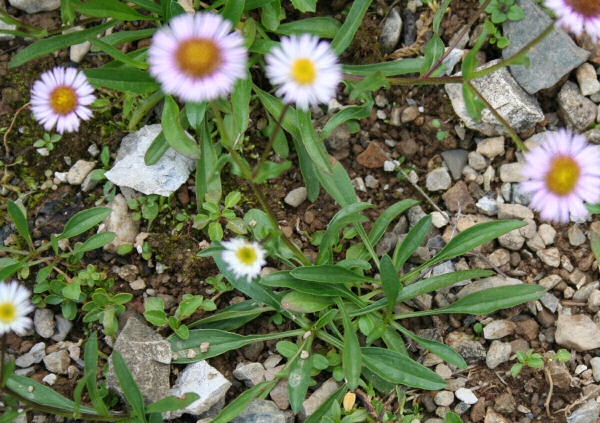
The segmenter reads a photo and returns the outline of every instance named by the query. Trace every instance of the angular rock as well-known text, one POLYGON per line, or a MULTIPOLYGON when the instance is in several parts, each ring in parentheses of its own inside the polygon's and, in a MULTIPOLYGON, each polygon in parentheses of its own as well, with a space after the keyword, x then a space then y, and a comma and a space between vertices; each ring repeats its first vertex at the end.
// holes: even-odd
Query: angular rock
POLYGON ((536 254, 540 259, 544 263, 552 267, 559 267, 560 263, 560 251, 556 248, 552 247, 547 249, 537 251, 536 254))
POLYGON ((466 361, 471 362, 485 359, 486 355, 485 348, 479 343, 473 340, 471 336, 463 332, 457 331, 449 333, 446 339, 446 343, 463 357, 466 361))
POLYGON ((597 348, 600 348, 600 328, 592 320, 588 315, 581 314, 570 316, 561 314, 557 320, 556 327, 555 340, 557 344, 580 351, 585 351, 597 348))
POLYGON ((65 350, 60 350, 49 354, 43 357, 44 363, 47 370, 53 373, 66 374, 70 363, 70 358, 68 352, 65 350))
MULTIPOLYGON (((231 384, 220 372, 208 364, 207 360, 203 360, 189 365, 180 373, 175 384, 170 391, 170 395, 178 396, 180 397, 187 392, 191 392, 196 393, 199 397, 196 401, 189 405, 183 410, 179 410, 171 413, 171 417, 178 417, 185 413, 195 415, 200 415, 206 412, 223 400, 231 384)), ((166 387, 168 392, 168 380, 166 387)))
POLYGON ((471 151, 468 155, 468 164, 474 169, 480 171, 486 168, 488 165, 487 161, 483 155, 476 151, 471 151))
MULTIPOLYGON (((533 94, 542 89, 548 88, 553 86, 572 70, 587 60, 589 53, 575 44, 570 36, 556 25, 551 33, 527 53, 530 60, 530 66, 516 65, 510 66, 510 71, 519 84, 529 93, 533 94)), ((512 56, 541 33, 552 23, 552 19, 536 4, 535 0, 517 0, 516 4, 520 6, 525 13, 524 19, 514 22, 507 19, 503 25, 503 35, 511 41, 510 45, 501 50, 504 58, 512 56)))
POLYGON ((524 176, 523 177, 522 171, 523 165, 520 163, 507 163, 500 166, 499 175, 502 182, 522 182, 528 179, 524 176))
POLYGON ((112 232, 117 235, 111 242, 103 247, 107 251, 115 253, 120 246, 125 245, 133 245, 136 237, 139 231, 139 223, 134 220, 130 214, 128 208, 127 201, 122 194, 117 194, 108 205, 112 210, 111 214, 107 218, 104 223, 100 225, 98 232, 112 232))
POLYGON ((455 392, 455 396, 464 403, 472 405, 477 403, 478 399, 475 395, 470 389, 466 388, 458 388, 455 392))
MULTIPOLYGON (((526 131, 534 127, 536 123, 544 120, 544 114, 536 99, 524 91, 514 79, 506 68, 502 68, 494 72, 471 81, 477 89, 508 123, 512 128, 518 132, 526 131)), ((488 136, 501 135, 505 134, 505 130, 493 115, 489 109, 484 109, 481 114, 481 119, 478 123, 468 115, 462 92, 462 84, 448 84, 444 86, 456 113, 465 123, 467 127, 478 131, 488 136)), ((480 70, 497 64, 500 60, 494 60, 477 69, 480 70)))
POLYGON ((10 5, 20 10, 22 10, 30 14, 31 14, 43 11, 50 11, 58 9, 60 7, 61 1, 59 0, 9 0, 10 5))
POLYGON ((338 384, 332 377, 326 381, 311 395, 303 402, 301 410, 298 416, 299 420, 302 422, 314 412, 324 402, 338 389, 338 384))
POLYGON ((504 146, 504 137, 495 137, 482 140, 477 145, 476 151, 486 157, 492 160, 499 155, 504 155, 505 151, 504 146))
POLYGON ((593 399, 589 400, 571 414, 567 419, 567 423, 595 423, 600 415, 600 404, 593 399))
POLYGON ((393 7, 383 22, 381 32, 379 39, 383 52, 386 53, 392 52, 395 48, 399 41, 402 31, 403 22, 397 7, 393 7))
POLYGON ((467 163, 467 151, 462 149, 456 149, 452 150, 443 151, 441 155, 453 179, 457 180, 461 179, 463 169, 467 163))
POLYGON ((246 386, 250 388, 265 380, 265 369, 261 363, 238 363, 238 364, 233 372, 233 376, 237 379, 241 381, 245 382, 246 386))
POLYGON ((16 366, 23 368, 31 367, 34 364, 40 363, 45 356, 45 350, 46 346, 44 342, 39 342, 31 347, 31 348, 27 353, 22 355, 18 357, 15 361, 16 366))
POLYGON ((538 229, 538 233, 546 245, 549 245, 553 244, 556 236, 556 230, 550 225, 545 223, 540 225, 538 229))
POLYGON ((600 357, 593 357, 590 361, 591 366, 592 368, 594 380, 597 382, 600 382, 600 357))
MULTIPOLYGON (((113 351, 118 351, 122 356, 135 381, 140 389, 146 403, 154 402, 169 395, 170 378, 171 344, 143 323, 140 318, 134 316, 129 318, 115 341, 113 351)), ((107 387, 123 396, 119 381, 116 376, 111 354, 108 364, 107 387)))
POLYGON ((533 212, 527 207, 517 204, 508 204, 504 203, 502 204, 498 204, 498 219, 518 219, 523 220, 528 219, 533 220, 534 216, 533 212))
POLYGON ((307 197, 307 189, 304 187, 299 187, 292 190, 288 193, 284 199, 285 203, 293 207, 297 207, 305 201, 307 197))
POLYGON ((512 349, 510 343, 505 343, 494 339, 487 353, 486 358, 486 364, 488 368, 493 369, 499 365, 505 362, 509 359, 512 349))
POLYGON ((432 171, 427 174, 426 181, 426 188, 430 191, 441 191, 445 190, 449 188, 451 183, 451 179, 447 169, 443 167, 432 170, 432 171))
POLYGON ((597 113, 597 106, 589 99, 581 95, 575 83, 567 81, 561 89, 557 97, 560 110, 562 112, 568 128, 580 132, 586 129, 595 121, 597 113))
POLYGON ((279 408, 279 409, 284 410, 288 408, 290 404, 289 401, 289 396, 287 383, 287 379, 281 379, 270 392, 269 395, 271 398, 279 408))
POLYGON ((454 399, 454 393, 450 391, 439 391, 434 397, 434 401, 436 405, 441 406, 449 406, 453 403, 454 399))
POLYGON ((499 339, 513 334, 516 328, 516 324, 514 322, 507 320, 495 320, 485 326, 483 332, 484 338, 490 340, 499 339))
POLYGON ((350 152, 350 139, 351 135, 348 127, 345 123, 338 126, 326 137, 325 142, 328 150, 338 161, 344 159, 349 156, 350 152))
POLYGON ((463 180, 460 180, 446 192, 442 196, 448 210, 455 212, 460 209, 463 213, 473 212, 475 209, 475 204, 466 184, 463 180))
POLYGON ((55 326, 54 315, 52 310, 45 308, 41 309, 39 308, 35 310, 33 322, 35 330, 37 334, 44 338, 49 338, 53 336, 55 331, 55 326))
POLYGON ((363 166, 369 168, 379 168, 383 167, 385 161, 388 160, 388 155, 381 147, 377 142, 371 141, 365 150, 357 156, 356 161, 363 166))
POLYGON ((580 228, 579 225, 575 224, 570 227, 567 234, 568 235, 569 243, 573 246, 579 246, 585 243, 586 242, 586 238, 584 234, 580 228))
POLYGON ((168 148, 161 158, 154 165, 148 166, 144 163, 145 153, 152 142, 158 136, 162 129, 160 124, 147 125, 136 132, 123 137, 114 166, 104 175, 115 185, 131 188, 147 195, 154 194, 168 196, 179 188, 187 179, 195 166, 195 160, 182 155, 172 148, 168 148))
POLYGON ((253 399, 247 407, 236 417, 230 423, 286 423, 287 421, 285 413, 278 408, 276 404, 270 401, 259 399, 253 399))
POLYGON ((596 71, 593 65, 589 63, 584 63, 577 69, 576 76, 579 85, 580 91, 583 96, 589 96, 598 93, 600 90, 600 83, 597 76, 596 71))

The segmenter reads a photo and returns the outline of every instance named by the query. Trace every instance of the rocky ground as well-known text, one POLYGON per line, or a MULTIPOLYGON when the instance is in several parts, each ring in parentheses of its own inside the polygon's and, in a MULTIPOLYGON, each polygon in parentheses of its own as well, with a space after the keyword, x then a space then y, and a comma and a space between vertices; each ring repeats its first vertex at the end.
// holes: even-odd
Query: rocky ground
MULTIPOLYGON (((459 232, 478 223, 498 219, 523 219, 528 225, 507 234, 460 259, 434 267, 434 275, 463 269, 494 269, 496 276, 429 295, 399 306, 402 311, 440 307, 480 288, 525 283, 541 284, 548 292, 541 300, 486 316, 444 316, 409 320, 408 327, 421 336, 441 340, 457 350, 470 364, 461 371, 412 345, 412 356, 448 381, 448 389, 437 392, 407 390, 408 399, 420 405, 421 416, 411 422, 442 423, 445 412, 453 410, 467 422, 548 422, 595 423, 600 415, 600 291, 598 264, 589 242, 592 233, 600 234, 600 219, 596 216, 562 226, 543 222, 527 207, 530 198, 519 191, 523 157, 489 112, 477 123, 467 116, 459 85, 440 87, 396 87, 376 93, 373 113, 357 128, 339 127, 326 139, 327 150, 347 168, 360 199, 377 205, 365 213, 374 220, 388 205, 407 197, 423 201, 397 220, 376 248, 379 254, 388 253, 421 217, 431 212, 434 228, 410 261, 411 266, 425 261, 459 232), (516 378, 510 374, 517 352, 531 350, 547 358, 543 370, 525 366, 516 378), (551 358, 562 347, 572 354, 566 364, 551 358)), ((106 251, 90 253, 88 261, 115 278, 114 292, 131 292, 136 296, 121 320, 117 340, 105 339, 101 349, 108 357, 113 347, 121 352, 135 374, 148 375, 141 387, 147 398, 159 398, 167 393, 198 392, 202 399, 176 421, 205 422, 245 388, 275 377, 285 359, 275 350, 275 342, 260 342, 210 360, 187 366, 172 365, 166 328, 156 331, 134 315, 142 312, 144 299, 158 295, 172 312, 185 293, 215 296, 215 291, 204 280, 219 273, 211 260, 194 257, 207 240, 200 231, 173 228, 177 212, 194 213, 193 163, 178 154, 163 157, 164 163, 177 163, 177 173, 164 185, 165 173, 145 174, 139 163, 156 127, 149 125, 126 138, 121 109, 115 105, 100 112, 78 134, 64 136, 52 151, 35 149, 32 144, 42 133, 28 113, 22 114, 8 140, 11 152, 3 158, 4 164, 23 156, 23 162, 11 168, 2 182, 4 198, 14 198, 14 188, 24 195, 36 241, 59 232, 68 218, 81 209, 103 203, 104 191, 89 176, 94 169, 112 168, 107 177, 121 188, 109 204, 114 210, 103 228, 119 235, 106 251), (147 194, 175 192, 151 228, 133 219, 126 201, 139 195, 131 187, 147 194), (114 254, 120 245, 131 244, 138 251, 126 256, 114 254), (149 261, 139 254, 146 239, 154 252, 149 261), (99 155, 104 146, 111 152, 110 164, 104 166, 99 155), (139 171, 138 176, 122 179, 122 170, 139 171)), ((544 132, 566 127, 585 134, 592 143, 600 143, 600 47, 584 37, 576 40, 558 28, 530 54, 531 66, 507 68, 475 81, 478 88, 531 148, 544 139, 544 132)), ((85 323, 63 319, 58 308, 48 307, 34 312, 35 331, 23 338, 9 337, 9 353, 16 358, 17 373, 29 376, 70 397, 82 371, 81 346, 89 332, 85 323)), ((410 54, 405 47, 421 43, 432 12, 418 0, 410 0, 389 11, 385 1, 374 2, 352 48, 342 59, 345 63, 367 63, 410 54)), ((317 253, 310 236, 324 229, 339 207, 324 193, 316 203, 308 203, 299 170, 295 166, 268 187, 282 230, 294 239, 309 257, 317 253)), ((8 60, 27 43, 0 35, 0 133, 7 128, 17 109, 29 100, 29 88, 41 70, 70 61, 93 67, 103 58, 82 45, 30 63, 23 68, 7 69, 8 60)), ((276 386, 268 401, 256 400, 235 422, 300 422, 335 390, 339 383, 324 376, 310 390, 300 417, 291 414, 284 381, 276 386)), ((501 51, 489 45, 478 55, 481 65, 512 55, 551 22, 533 0, 517 0, 527 15, 522 21, 505 23, 502 29, 512 44, 501 51)), ((441 25, 447 45, 473 16, 476 1, 453 0, 451 10, 441 25)), ((56 27, 60 19, 57 11, 22 11, 17 1, 10 0, 8 12, 35 26, 56 27)), ((455 65, 476 40, 484 16, 476 17, 476 23, 457 44, 457 55, 450 55, 448 64, 455 65)), ((260 318, 239 329, 241 334, 269 333, 294 327, 260 318)), ((318 128, 331 113, 351 103, 342 91, 336 101, 313 113, 318 128)), ((233 291, 215 297, 219 309, 244 299, 233 291)), ((266 122, 260 109, 253 112, 250 136, 258 134, 266 122)), ((6 246, 14 242, 13 229, 3 216, 0 237, 6 246)), ((319 12, 337 17, 345 2, 336 1, 319 12)), ((389 400, 365 395, 356 404, 369 410, 373 403, 389 400)), ((229 174, 225 183, 249 195, 248 190, 229 174)), ((34 422, 55 421, 53 416, 32 415, 34 422)), ((118 386, 109 369, 107 386, 118 386)), ((249 199, 240 212, 253 205, 249 199)))

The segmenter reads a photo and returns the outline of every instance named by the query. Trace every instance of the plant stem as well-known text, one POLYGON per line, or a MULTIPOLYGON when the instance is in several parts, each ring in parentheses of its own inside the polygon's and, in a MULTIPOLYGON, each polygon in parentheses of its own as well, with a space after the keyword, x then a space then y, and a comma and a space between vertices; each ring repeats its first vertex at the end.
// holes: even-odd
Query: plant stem
POLYGON ((546 29, 512 56, 503 60, 492 66, 472 73, 472 79, 478 78, 485 75, 489 74, 503 67, 507 66, 511 64, 518 60, 525 55, 535 46, 545 38, 554 28, 554 23, 551 23, 546 29))
POLYGON ((424 79, 429 78, 430 76, 445 59, 456 47, 465 34, 473 24, 474 24, 481 14, 489 4, 492 0, 486 0, 473 15, 467 24, 463 27, 461 31, 455 39, 455 41, 446 49, 444 53, 431 67, 421 78, 424 79))
POLYGON ((4 381, 5 361, 4 363, 5 357, 5 353, 7 342, 7 335, 5 332, 2 336, 2 340, 0 346, 0 387, 4 387, 4 381))
POLYGON ((465 82, 483 102, 486 106, 496 118, 502 125, 511 137, 517 146, 521 151, 527 151, 527 150, 522 141, 516 132, 512 128, 508 123, 492 105, 488 101, 474 86, 471 81, 465 82))
POLYGON ((270 153, 272 147, 277 134, 280 128, 285 115, 290 106, 289 104, 285 104, 279 117, 276 121, 275 127, 272 132, 269 139, 266 147, 259 161, 255 167, 252 173, 252 177, 253 179, 257 176, 265 162, 270 153))

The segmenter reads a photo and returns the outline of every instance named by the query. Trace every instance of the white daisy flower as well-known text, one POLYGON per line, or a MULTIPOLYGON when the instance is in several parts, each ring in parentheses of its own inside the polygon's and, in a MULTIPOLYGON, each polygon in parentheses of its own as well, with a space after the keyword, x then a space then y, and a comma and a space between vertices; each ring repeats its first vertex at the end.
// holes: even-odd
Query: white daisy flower
POLYGON ((325 41, 319 41, 318 37, 307 34, 299 36, 282 37, 280 45, 273 48, 265 57, 267 65, 266 72, 272 84, 280 86, 275 94, 282 96, 284 103, 295 103, 297 107, 305 110, 320 103, 327 103, 334 98, 338 84, 342 81, 341 66, 336 55, 331 48, 329 43, 325 41))
POLYGON ((29 291, 15 280, 10 283, 0 282, 0 335, 12 331, 21 336, 25 334, 27 330, 32 324, 32 319, 26 316, 33 311, 33 307, 29 300, 29 291))
POLYGON ((249 282, 260 273, 262 266, 266 265, 265 256, 265 250, 256 242, 251 242, 241 238, 226 241, 221 243, 225 249, 222 254, 222 258, 227 264, 229 269, 239 278, 246 277, 249 282))
POLYGON ((197 13, 177 15, 165 26, 155 33, 148 51, 149 72, 160 82, 163 91, 168 94, 174 94, 184 101, 197 102, 207 101, 226 96, 232 89, 237 79, 245 79, 247 75, 247 50, 244 45, 244 38, 238 32, 231 32, 231 23, 215 13, 197 13))
POLYGON ((35 82, 31 91, 31 108, 35 118, 49 132, 55 125, 58 133, 78 131, 80 119, 87 120, 92 116, 92 112, 88 107, 95 99, 92 88, 83 73, 74 68, 67 68, 57 67, 42 74, 39 80, 35 82))

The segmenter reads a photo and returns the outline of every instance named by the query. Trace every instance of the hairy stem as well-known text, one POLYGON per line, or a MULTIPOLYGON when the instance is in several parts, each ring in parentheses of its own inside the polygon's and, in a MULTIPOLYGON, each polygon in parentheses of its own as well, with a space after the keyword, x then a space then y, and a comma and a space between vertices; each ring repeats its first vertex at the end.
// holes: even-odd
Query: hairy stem
POLYGON ((286 103, 280 115, 276 121, 275 126, 270 136, 266 147, 259 161, 255 167, 252 173, 252 178, 256 177, 260 171, 270 153, 272 147, 274 143, 276 137, 280 128, 285 115, 290 106, 286 103))

